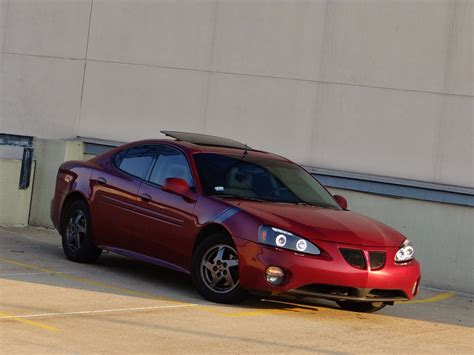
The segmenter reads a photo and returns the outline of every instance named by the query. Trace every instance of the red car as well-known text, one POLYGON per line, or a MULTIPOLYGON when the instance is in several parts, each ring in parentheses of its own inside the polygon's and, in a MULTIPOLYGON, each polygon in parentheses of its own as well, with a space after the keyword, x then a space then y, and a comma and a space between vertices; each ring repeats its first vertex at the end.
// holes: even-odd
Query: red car
POLYGON ((103 250, 139 259, 192 275, 194 285, 203 297, 214 302, 231 303, 240 301, 250 292, 269 294, 286 294, 299 297, 334 299, 343 309, 368 312, 378 310, 388 304, 412 299, 417 293, 420 277, 420 266, 413 256, 413 246, 402 234, 379 222, 347 210, 347 204, 343 196, 333 196, 311 175, 299 166, 284 158, 270 153, 256 150, 232 140, 200 134, 166 131, 165 134, 176 139, 146 140, 123 145, 87 161, 73 161, 62 164, 58 172, 54 198, 51 205, 51 219, 61 235, 64 252, 70 260, 78 262, 95 262, 103 250))

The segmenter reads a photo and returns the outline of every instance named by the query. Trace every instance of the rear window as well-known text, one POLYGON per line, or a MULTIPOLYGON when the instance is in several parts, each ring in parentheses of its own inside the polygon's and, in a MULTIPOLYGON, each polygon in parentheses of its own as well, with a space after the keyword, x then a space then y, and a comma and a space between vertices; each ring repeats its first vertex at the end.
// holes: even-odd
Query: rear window
POLYGON ((140 146, 138 147, 134 147, 124 151, 117 153, 114 157, 114 162, 117 167, 121 170, 129 174, 139 178, 144 179, 153 160, 156 152, 156 149, 152 146, 140 146))

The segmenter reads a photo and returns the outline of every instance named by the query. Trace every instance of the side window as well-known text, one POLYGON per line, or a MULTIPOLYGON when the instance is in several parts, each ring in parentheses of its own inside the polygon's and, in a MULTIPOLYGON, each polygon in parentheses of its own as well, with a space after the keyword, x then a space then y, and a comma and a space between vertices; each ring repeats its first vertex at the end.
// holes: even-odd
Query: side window
POLYGON ((151 163, 156 153, 156 149, 151 146, 140 146, 132 148, 124 152, 119 152, 114 158, 115 163, 119 169, 129 174, 144 179, 151 163))
POLYGON ((164 146, 161 150, 158 158, 154 166, 149 179, 153 184, 163 185, 165 180, 172 177, 184 179, 190 187, 194 186, 192 175, 186 157, 179 151, 173 148, 164 146))

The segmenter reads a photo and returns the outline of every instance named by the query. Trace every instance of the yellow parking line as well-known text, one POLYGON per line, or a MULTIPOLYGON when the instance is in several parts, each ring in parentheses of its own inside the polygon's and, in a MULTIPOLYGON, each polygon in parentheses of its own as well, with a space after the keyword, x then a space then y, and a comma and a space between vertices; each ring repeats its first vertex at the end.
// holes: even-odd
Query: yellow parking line
MULTIPOLYGON (((238 317, 255 316, 271 314, 276 314, 288 312, 289 310, 276 309, 262 310, 241 311, 235 312, 227 312, 204 305, 198 305, 191 303, 178 301, 171 299, 157 296, 147 293, 130 289, 112 285, 82 277, 60 272, 54 270, 33 265, 28 263, 20 262, 9 259, 0 258, 0 262, 6 263, 52 275, 61 277, 68 280, 106 289, 120 292, 135 296, 143 297, 149 299, 165 301, 170 303, 179 304, 196 305, 198 309, 215 314, 227 317, 238 317)), ((309 310, 298 308, 292 308, 291 311, 299 311, 306 312, 309 310)))
POLYGON ((455 295, 455 293, 453 292, 444 292, 446 293, 441 293, 431 297, 423 299, 419 299, 405 302, 399 302, 402 304, 406 304, 425 303, 429 303, 436 302, 447 299, 455 295))
POLYGON ((21 323, 22 323, 26 324, 43 329, 50 331, 59 331, 57 328, 38 322, 33 321, 26 319, 16 317, 3 312, 0 312, 0 316, 5 317, 9 317, 7 318, 21 323))
MULTIPOLYGON (((292 308, 284 309, 275 309, 255 310, 232 312, 226 312, 212 307, 190 303, 153 295, 148 293, 108 284, 83 277, 77 276, 67 273, 54 271, 54 270, 8 259, 4 259, 0 258, 0 262, 2 262, 45 273, 61 277, 68 280, 110 290, 124 293, 149 299, 158 300, 176 304, 181 304, 196 305, 196 308, 215 314, 227 317, 242 317, 255 316, 286 313, 290 312, 305 313, 312 313, 316 310, 321 310, 322 308, 313 307, 306 305, 302 306, 295 303, 272 300, 263 300, 263 301, 290 305, 292 308)), ((420 299, 401 303, 427 303, 440 301, 451 297, 456 293, 450 292, 446 292, 424 299, 420 299)))

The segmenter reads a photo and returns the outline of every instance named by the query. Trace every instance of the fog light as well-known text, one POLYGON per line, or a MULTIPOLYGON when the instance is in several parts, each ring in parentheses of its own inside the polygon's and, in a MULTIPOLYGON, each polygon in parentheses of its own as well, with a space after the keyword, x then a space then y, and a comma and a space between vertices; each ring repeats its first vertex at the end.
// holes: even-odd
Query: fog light
POLYGON ((269 284, 277 286, 281 284, 283 282, 284 278, 284 271, 280 268, 275 266, 271 266, 266 269, 266 279, 269 284))

